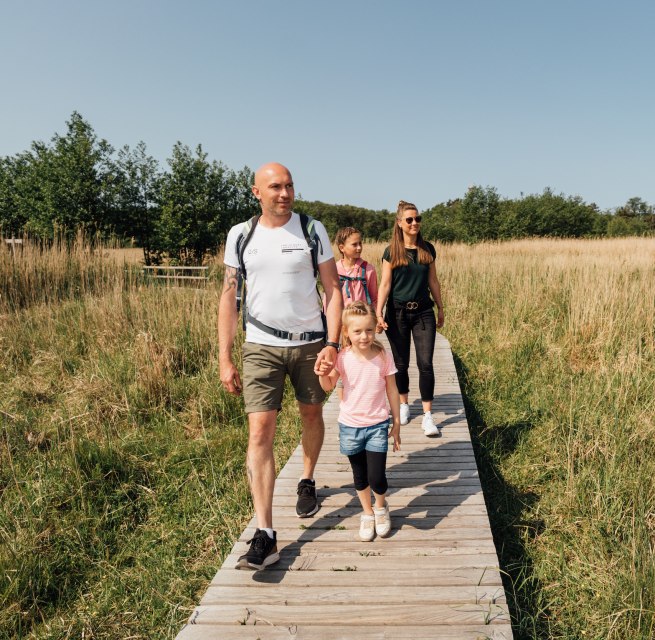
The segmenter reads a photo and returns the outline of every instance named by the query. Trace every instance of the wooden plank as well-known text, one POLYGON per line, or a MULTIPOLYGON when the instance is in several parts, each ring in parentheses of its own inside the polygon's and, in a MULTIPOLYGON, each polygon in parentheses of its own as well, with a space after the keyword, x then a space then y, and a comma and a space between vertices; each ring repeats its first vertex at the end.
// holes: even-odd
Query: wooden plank
MULTIPOLYGON (((476 516, 468 513, 457 515, 446 513, 441 516, 426 515, 424 511, 418 515, 406 508, 402 508, 403 516, 391 505, 390 514, 395 527, 399 530, 411 529, 462 528, 476 526, 483 526, 488 529, 489 521, 486 512, 476 516)), ((344 527, 348 529, 358 529, 360 522, 361 506, 359 510, 351 509, 349 513, 342 514, 300 519, 293 515, 275 515, 275 530, 289 530, 297 532, 297 530, 328 530, 337 527, 344 527)), ((244 535, 248 535, 255 525, 253 524, 245 530, 244 535)))
MULTIPOLYGON (((388 497, 389 503, 398 508, 403 507, 411 507, 418 509, 433 506, 473 504, 484 504, 484 497, 481 491, 463 491, 455 492, 452 487, 435 487, 422 488, 421 493, 416 493, 413 487, 399 489, 395 492, 390 492, 388 497)), ((319 501, 320 509, 317 515, 319 518, 327 510, 344 507, 354 507, 359 504, 349 491, 345 489, 333 491, 326 495, 327 489, 320 489, 319 494, 319 501)), ((282 495, 276 492, 274 499, 274 509, 285 507, 295 508, 297 496, 295 492, 282 495)))
MULTIPOLYGON (((468 515, 481 515, 488 516, 485 504, 468 500, 460 504, 434 504, 422 506, 409 506, 398 501, 390 505, 393 516, 402 518, 407 517, 417 518, 422 517, 439 517, 450 515, 454 517, 468 515)), ((321 522, 325 518, 344 518, 361 514, 361 506, 357 502, 349 506, 343 505, 336 510, 322 509, 312 518, 298 518, 295 514, 295 501, 289 500, 287 507, 294 506, 294 513, 290 514, 281 507, 279 514, 275 516, 276 522, 282 517, 288 518, 301 526, 309 527, 321 522)))
POLYGON ((511 640, 512 636, 510 624, 496 624, 490 625, 432 625, 428 627, 412 625, 394 626, 371 625, 357 628, 355 637, 352 627, 343 625, 317 626, 306 626, 293 624, 281 625, 245 625, 241 627, 197 624, 187 626, 182 637, 187 640, 334 640, 372 640, 511 640))
POLYGON ((162 270, 177 271, 198 270, 207 271, 209 267, 205 266, 190 266, 168 265, 144 265, 142 270, 162 270))
POLYGON ((251 586, 256 589, 260 584, 264 589, 267 584, 279 588, 303 586, 311 587, 334 586, 340 585, 344 586, 377 587, 390 583, 395 587, 462 587, 466 586, 493 587, 503 586, 501 576, 497 568, 475 568, 457 567, 453 569, 441 568, 434 571, 399 571, 381 568, 377 571, 367 571, 352 572, 325 570, 299 571, 289 571, 271 566, 266 571, 254 573, 235 569, 232 565, 225 563, 212 580, 211 585, 251 586))
MULTIPOLYGON (((389 490, 389 497, 418 497, 455 495, 464 496, 481 495, 482 490, 479 483, 471 485, 465 484, 444 484, 437 481, 389 490)), ((357 499, 351 490, 341 487, 326 486, 320 482, 320 475, 317 479, 317 493, 321 502, 326 498, 340 494, 350 499, 357 499)), ((291 483, 276 485, 274 496, 296 496, 296 486, 291 483)))
POLYGON ((162 275, 159 274, 155 275, 150 275, 149 277, 157 279, 170 280, 198 280, 207 281, 207 277, 203 276, 195 276, 173 275, 162 275))
POLYGON ((312 606, 268 605, 199 605, 189 619, 193 624, 276 625, 284 625, 291 621, 297 625, 319 626, 328 625, 337 621, 353 628, 352 637, 356 637, 358 628, 368 625, 379 623, 380 619, 391 620, 394 627, 409 624, 429 626, 434 625, 489 625, 510 622, 506 605, 489 603, 483 604, 464 603, 455 605, 445 605, 434 602, 431 606, 402 604, 333 604, 321 599, 312 606))
MULTIPOLYGON (((471 527, 434 527, 426 529, 413 528, 396 524, 388 537, 380 540, 377 544, 388 544, 394 541, 402 543, 408 543, 421 540, 479 540, 487 538, 490 534, 488 522, 485 526, 471 527)), ((298 527, 291 528, 281 528, 276 526, 281 543, 291 540, 299 539, 305 542, 313 541, 320 542, 325 541, 336 542, 341 541, 346 542, 357 538, 359 527, 331 529, 310 528, 302 529, 298 527)), ((254 527, 243 531, 242 540, 250 540, 255 531, 254 527)), ((367 544, 362 550, 371 545, 367 544)))
POLYGON ((454 586, 416 586, 411 589, 363 589, 358 585, 347 586, 339 585, 316 587, 309 584, 301 586, 293 587, 286 585, 284 590, 276 588, 271 584, 266 588, 247 586, 210 586, 201 602, 201 606, 222 605, 226 604, 241 605, 246 601, 249 605, 274 605, 299 606, 325 601, 331 605, 358 603, 363 604, 422 604, 430 606, 436 602, 443 605, 474 604, 505 604, 505 594, 502 587, 454 586))
MULTIPOLYGON (((452 462, 438 464, 418 462, 414 464, 407 462, 388 466, 386 471, 387 479, 401 477, 419 479, 423 479, 427 482, 435 478, 478 478, 477 466, 473 460, 468 462, 450 463, 452 462)), ((323 481, 329 483, 331 478, 339 478, 344 475, 352 477, 352 471, 349 464, 334 460, 330 472, 324 471, 316 475, 323 481)), ((289 478, 297 483, 298 479, 298 471, 302 471, 302 465, 295 465, 286 468, 278 475, 278 483, 289 478)))
MULTIPOLYGON (((418 553, 412 556, 394 557, 372 555, 367 557, 361 555, 339 556, 334 557, 317 553, 298 556, 281 554, 280 560, 276 565, 276 570, 304 571, 367 572, 377 572, 382 570, 395 571, 424 571, 428 565, 428 559, 435 556, 418 553)), ((489 569, 497 570, 498 564, 497 557, 494 551, 486 554, 479 553, 471 554, 445 554, 438 556, 438 561, 434 565, 440 569, 451 570, 462 568, 467 569, 478 569, 481 573, 489 569)), ((224 560, 228 567, 235 567, 240 553, 234 551, 224 560)), ((374 551, 373 545, 369 551, 374 551)))
MULTIPOLYGON (((308 556, 341 561, 347 563, 353 560, 376 556, 388 558, 427 557, 446 555, 471 555, 492 554, 496 552, 493 542, 483 538, 478 538, 458 540, 446 539, 432 539, 413 540, 411 545, 399 545, 369 543, 363 543, 354 537, 350 540, 335 540, 321 539, 309 541, 300 539, 294 541, 289 535, 289 540, 282 541, 278 546, 284 556, 289 558, 293 557, 308 556)), ((237 557, 246 552, 248 547, 247 538, 243 538, 236 543, 231 554, 237 557)))

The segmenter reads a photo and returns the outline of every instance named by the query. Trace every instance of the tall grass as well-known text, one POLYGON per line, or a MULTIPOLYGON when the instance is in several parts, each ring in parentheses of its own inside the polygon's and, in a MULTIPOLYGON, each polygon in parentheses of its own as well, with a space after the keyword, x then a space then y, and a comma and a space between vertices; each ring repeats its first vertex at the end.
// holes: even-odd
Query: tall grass
POLYGON ((49 243, 32 242, 27 237, 22 244, 10 250, 0 238, 0 313, 15 310, 42 303, 49 304, 90 294, 99 295, 118 286, 127 288, 139 272, 127 267, 127 262, 108 258, 108 249, 97 244, 94 248, 82 232, 71 242, 62 236, 49 243))
MULTIPOLYGON (((217 373, 215 332, 218 292, 213 281, 203 290, 152 287, 127 277, 123 262, 88 253, 83 246, 72 252, 27 254, 32 275, 6 282, 16 265, 0 252, 0 391, 0 638, 150 638, 174 636, 250 516, 250 501, 243 470, 246 442, 245 418, 239 401, 221 392, 217 373)), ((495 244, 439 246, 438 268, 446 309, 445 333, 454 350, 512 610, 516 638, 652 638, 655 630, 655 514, 655 241, 645 239, 591 241, 525 241, 495 244)), ((279 465, 298 442, 299 425, 291 405, 285 407, 277 441, 279 465)), ((365 245, 365 258, 378 265, 384 245, 365 245)))
POLYGON ((454 350, 467 401, 467 411, 477 439, 479 457, 485 469, 487 496, 503 566, 509 573, 508 589, 514 597, 515 631, 518 637, 647 639, 655 636, 655 482, 655 241, 651 239, 576 241, 539 240, 469 246, 459 245, 440 247, 439 275, 443 284, 447 323, 444 331, 454 350))
MULTIPOLYGON (((216 364, 216 323, 218 292, 212 283, 202 290, 126 285, 121 264, 114 280, 107 279, 69 297, 66 277, 57 295, 58 303, 43 304, 36 296, 5 311, 0 324, 0 638, 153 638, 175 636, 251 514, 251 505, 244 470, 247 429, 241 403, 221 391, 216 364)), ((285 407, 276 444, 279 465, 298 443, 299 427, 295 414, 285 407)), ((62 274, 65 268, 52 256, 46 256, 62 274)), ((112 267, 102 264, 96 274, 109 272, 112 267)))

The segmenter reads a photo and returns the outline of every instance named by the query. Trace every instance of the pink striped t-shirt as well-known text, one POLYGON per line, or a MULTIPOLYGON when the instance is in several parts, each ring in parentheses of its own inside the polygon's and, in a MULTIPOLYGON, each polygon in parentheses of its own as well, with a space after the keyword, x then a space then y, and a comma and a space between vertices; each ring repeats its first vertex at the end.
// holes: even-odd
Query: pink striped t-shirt
POLYGON ((343 382, 343 397, 340 404, 339 422, 352 427, 366 427, 375 425, 387 419, 389 415, 386 400, 386 376, 396 373, 397 369, 391 353, 382 353, 370 360, 362 359, 355 355, 350 348, 346 348, 338 354, 335 367, 343 382))

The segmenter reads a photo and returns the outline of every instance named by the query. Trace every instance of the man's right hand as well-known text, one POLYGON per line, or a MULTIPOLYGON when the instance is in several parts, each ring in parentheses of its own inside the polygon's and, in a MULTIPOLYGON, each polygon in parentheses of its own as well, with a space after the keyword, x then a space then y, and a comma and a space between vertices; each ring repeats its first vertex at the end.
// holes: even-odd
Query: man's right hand
POLYGON ((242 391, 242 385, 239 373, 233 362, 230 362, 220 366, 220 378, 224 388, 230 393, 234 395, 240 395, 242 391))

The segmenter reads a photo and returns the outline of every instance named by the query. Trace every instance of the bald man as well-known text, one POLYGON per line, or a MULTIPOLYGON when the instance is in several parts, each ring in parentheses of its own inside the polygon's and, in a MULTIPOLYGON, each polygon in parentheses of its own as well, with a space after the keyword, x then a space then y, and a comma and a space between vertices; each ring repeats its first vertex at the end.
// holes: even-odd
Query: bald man
POLYGON ((300 216, 292 211, 295 195, 291 172, 279 163, 268 163, 257 170, 252 191, 261 204, 261 215, 243 255, 247 274, 247 316, 246 335, 243 347, 243 380, 233 361, 232 354, 238 319, 236 300, 238 259, 236 245, 245 223, 232 227, 227 238, 224 258, 225 272, 218 317, 219 359, 221 383, 230 394, 243 394, 249 427, 247 470, 258 526, 247 553, 239 558, 236 568, 259 570, 279 560, 273 521, 272 505, 275 480, 275 466, 273 448, 277 414, 281 408, 285 379, 288 374, 294 388, 302 423, 303 475, 299 480, 296 511, 299 517, 310 517, 319 510, 313 473, 324 438, 322 405, 325 395, 314 372, 316 363, 326 362, 333 366, 336 360, 341 325, 342 299, 336 266, 327 232, 320 222, 314 221, 319 241, 318 272, 326 297, 327 336, 321 317, 311 253, 301 227, 300 216))

